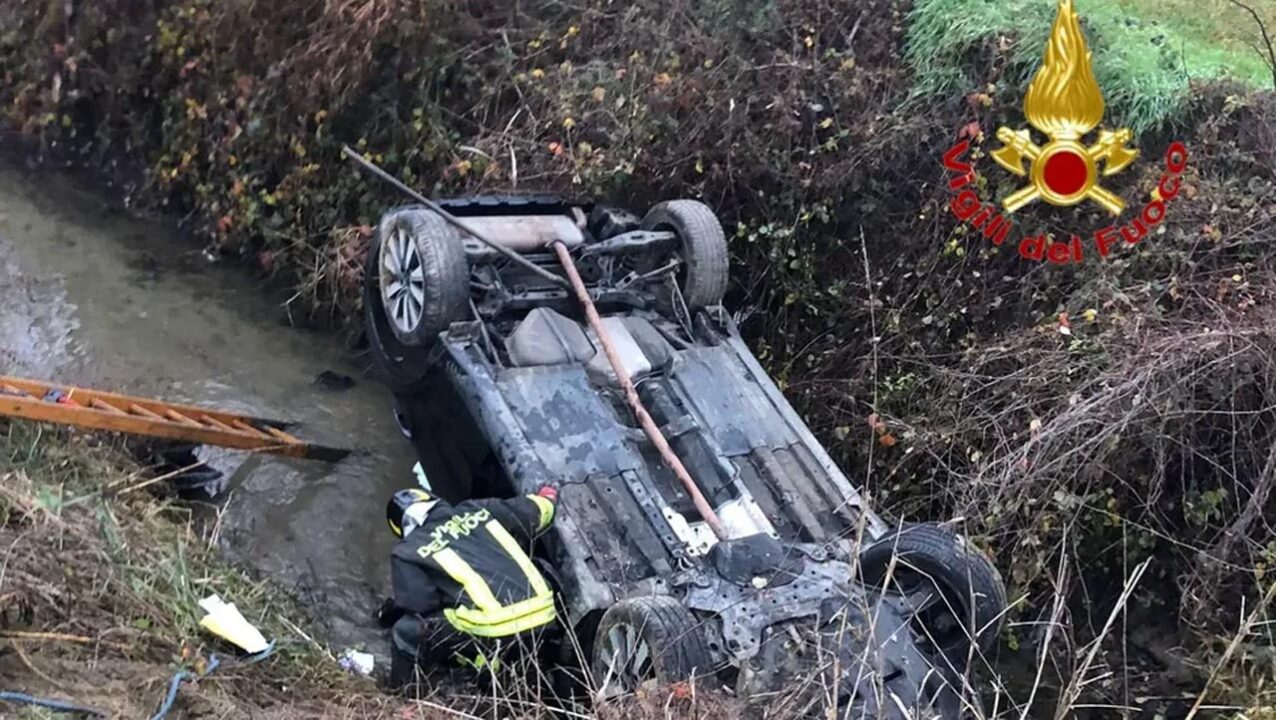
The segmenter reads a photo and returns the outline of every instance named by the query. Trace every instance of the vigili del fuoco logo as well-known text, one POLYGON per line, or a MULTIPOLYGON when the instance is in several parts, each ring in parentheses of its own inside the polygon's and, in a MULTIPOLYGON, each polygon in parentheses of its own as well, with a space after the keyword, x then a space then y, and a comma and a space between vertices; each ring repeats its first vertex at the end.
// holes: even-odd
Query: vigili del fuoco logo
MULTIPOLYGON (((948 187, 957 193, 949 204, 954 214, 999 247, 1010 237, 1015 227, 1010 215, 1039 200, 1062 208, 1093 202, 1116 217, 1124 212, 1127 204, 1120 196, 1103 186, 1101 180, 1126 170, 1138 157, 1139 151, 1129 146, 1134 137, 1130 129, 1101 129, 1089 144, 1085 139, 1102 123, 1105 107, 1073 0, 1061 0, 1041 67, 1028 87, 1023 110, 1029 124, 1048 139, 1039 145, 1029 129, 998 128, 996 138, 1003 144, 990 154, 1000 167, 1026 180, 1026 184, 1000 201, 1005 214, 983 200, 970 185, 974 180, 973 167, 962 159, 970 149, 970 138, 963 139, 945 154, 943 165, 952 174, 948 187)), ((1135 245, 1165 219, 1166 206, 1178 196, 1189 153, 1183 144, 1175 141, 1165 153, 1165 173, 1139 214, 1123 224, 1104 227, 1093 233, 1093 247, 1100 257, 1106 257, 1121 244, 1135 245)), ((1020 255, 1027 259, 1063 264, 1082 261, 1086 254, 1081 236, 1073 234, 1068 241, 1053 241, 1045 235, 1024 237, 1018 243, 1020 255)))

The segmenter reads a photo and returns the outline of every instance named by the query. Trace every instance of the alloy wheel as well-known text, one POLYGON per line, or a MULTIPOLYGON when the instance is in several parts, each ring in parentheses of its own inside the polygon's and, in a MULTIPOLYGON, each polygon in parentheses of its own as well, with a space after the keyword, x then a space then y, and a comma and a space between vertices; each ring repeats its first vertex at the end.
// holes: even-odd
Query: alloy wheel
POLYGON ((415 241, 402 227, 396 227, 390 237, 382 244, 380 252, 380 277, 382 301, 389 320, 400 332, 412 333, 420 323, 425 300, 425 279, 419 250, 415 241))

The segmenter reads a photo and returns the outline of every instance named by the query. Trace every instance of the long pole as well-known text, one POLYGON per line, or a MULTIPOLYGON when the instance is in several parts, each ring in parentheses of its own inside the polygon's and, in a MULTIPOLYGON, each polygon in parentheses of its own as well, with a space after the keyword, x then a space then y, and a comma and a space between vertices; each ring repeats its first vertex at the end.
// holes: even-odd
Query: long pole
POLYGON ((347 145, 343 145, 343 153, 370 172, 389 183, 405 194, 441 216, 445 221, 481 242, 510 260, 563 288, 568 287, 568 283, 562 278, 550 272, 521 256, 515 251, 489 240, 467 223, 447 211, 439 205, 415 191, 386 171, 366 159, 347 145))
POLYGON ((364 158, 347 145, 343 145, 343 153, 366 169, 441 216, 444 220, 515 262, 562 287, 571 287, 585 311, 588 322, 596 334, 624 392, 627 401, 645 433, 686 490, 698 512, 719 539, 728 538, 719 518, 644 406, 615 348, 565 244, 559 239, 551 244, 567 276, 566 280, 536 265, 512 250, 492 242, 475 229, 440 206, 412 189, 389 173, 364 158))
POLYGON ((698 512, 719 539, 726 540, 727 536, 719 518, 644 406, 628 373, 622 362, 567 248, 562 241, 553 241, 552 246, 586 315, 587 320, 597 336, 629 404, 643 430, 689 494, 698 512))

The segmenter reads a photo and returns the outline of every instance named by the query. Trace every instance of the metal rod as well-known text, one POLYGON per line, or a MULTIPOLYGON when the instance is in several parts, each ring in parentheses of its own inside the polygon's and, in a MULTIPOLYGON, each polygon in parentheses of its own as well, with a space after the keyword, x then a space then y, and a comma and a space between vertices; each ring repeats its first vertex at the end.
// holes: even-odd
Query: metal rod
POLYGON ((563 288, 569 288, 568 282, 561 277, 548 271, 525 258, 515 251, 491 241, 470 225, 412 189, 389 173, 365 158, 347 145, 342 145, 344 154, 378 177, 386 181, 405 194, 441 216, 445 221, 516 263, 563 288))
POLYGON ((719 539, 728 539, 719 518, 683 464, 673 450, 644 406, 628 373, 621 360, 568 250, 563 241, 555 241, 552 246, 586 315, 587 320, 597 336, 629 404, 645 433, 656 447, 665 463, 671 468, 690 496, 698 512, 719 539))

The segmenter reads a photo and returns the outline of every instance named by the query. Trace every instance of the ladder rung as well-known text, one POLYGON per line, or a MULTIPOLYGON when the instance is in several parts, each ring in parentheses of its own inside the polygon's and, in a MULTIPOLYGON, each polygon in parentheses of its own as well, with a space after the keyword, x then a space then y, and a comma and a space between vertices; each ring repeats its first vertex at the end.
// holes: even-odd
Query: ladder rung
POLYGON ((174 410, 168 409, 164 414, 169 418, 188 426, 197 427, 202 427, 198 422, 174 410))
POLYGON ((94 398, 90 402, 90 407, 119 415, 125 415, 127 413, 119 408, 99 399, 94 398))
POLYGON ((164 420, 164 417, 134 403, 129 406, 129 412, 133 414, 142 416, 154 420, 164 420))
POLYGON ((240 420, 236 420, 231 423, 234 427, 257 436, 269 439, 271 435, 250 424, 240 420))
POLYGON ((275 437, 289 444, 296 444, 301 442, 299 439, 283 431, 276 428, 267 426, 265 430, 275 437))
POLYGON ((199 422, 212 426, 225 431, 236 432, 235 428, 212 417, 207 415, 195 419, 199 422))

